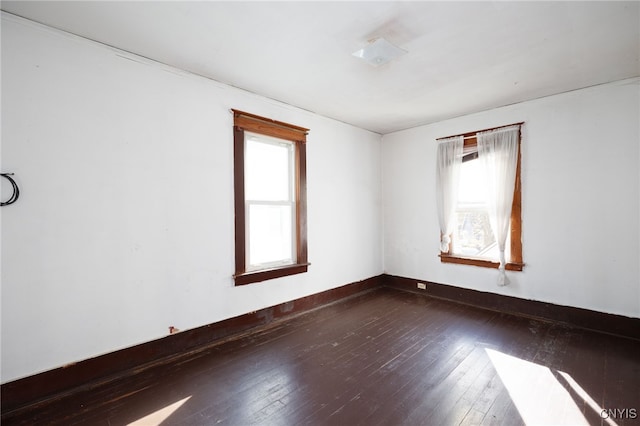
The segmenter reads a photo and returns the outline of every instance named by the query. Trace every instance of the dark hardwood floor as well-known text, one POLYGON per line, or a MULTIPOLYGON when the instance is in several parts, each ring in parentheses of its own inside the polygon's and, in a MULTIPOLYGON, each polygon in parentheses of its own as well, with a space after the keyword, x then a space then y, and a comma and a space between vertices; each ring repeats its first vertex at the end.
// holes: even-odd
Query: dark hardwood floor
POLYGON ((124 380, 103 385, 34 411, 24 412, 8 420, 6 424, 183 425, 360 425, 591 424, 619 425, 640 424, 640 342, 556 324, 507 315, 411 293, 381 288, 269 326, 245 337, 226 342, 179 362, 145 371, 124 380))

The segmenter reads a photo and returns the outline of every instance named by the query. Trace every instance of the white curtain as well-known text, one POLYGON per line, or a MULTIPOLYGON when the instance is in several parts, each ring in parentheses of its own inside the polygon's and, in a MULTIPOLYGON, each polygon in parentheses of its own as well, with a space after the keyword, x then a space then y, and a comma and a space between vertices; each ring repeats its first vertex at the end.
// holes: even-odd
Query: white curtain
POLYGON ((511 126, 492 131, 482 132, 477 133, 478 157, 483 163, 485 168, 489 200, 488 201, 490 220, 500 252, 500 262, 498 280, 498 285, 503 286, 509 283, 505 270, 506 261, 505 254, 505 245, 509 230, 515 183, 519 144, 519 138, 520 126, 511 126))
POLYGON ((455 221, 455 212, 458 196, 459 178, 462 161, 463 143, 463 136, 456 136, 450 138, 444 139, 439 143, 437 153, 436 182, 436 200, 438 211, 439 224, 442 237, 440 247, 441 252, 448 252, 455 221))

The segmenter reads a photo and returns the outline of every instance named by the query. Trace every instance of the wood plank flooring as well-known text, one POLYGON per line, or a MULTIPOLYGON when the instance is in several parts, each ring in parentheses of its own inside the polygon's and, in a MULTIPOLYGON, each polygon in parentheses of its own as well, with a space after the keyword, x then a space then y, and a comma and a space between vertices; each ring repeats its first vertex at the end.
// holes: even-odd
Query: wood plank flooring
POLYGON ((272 325, 245 337, 221 344, 189 359, 143 372, 126 379, 91 389, 35 411, 20 413, 2 424, 137 425, 465 425, 586 424, 627 425, 640 423, 640 341, 601 334, 556 324, 512 316, 396 290, 381 288, 272 325))

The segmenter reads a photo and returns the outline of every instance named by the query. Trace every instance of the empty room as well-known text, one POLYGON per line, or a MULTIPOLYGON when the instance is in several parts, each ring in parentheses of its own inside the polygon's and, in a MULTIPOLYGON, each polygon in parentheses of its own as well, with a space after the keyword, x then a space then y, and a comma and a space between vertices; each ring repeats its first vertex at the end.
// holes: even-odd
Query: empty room
POLYGON ((5 425, 640 425, 640 2, 376 2, 60 1, 1 1, 1 132, 0 149, 1 423, 5 425))

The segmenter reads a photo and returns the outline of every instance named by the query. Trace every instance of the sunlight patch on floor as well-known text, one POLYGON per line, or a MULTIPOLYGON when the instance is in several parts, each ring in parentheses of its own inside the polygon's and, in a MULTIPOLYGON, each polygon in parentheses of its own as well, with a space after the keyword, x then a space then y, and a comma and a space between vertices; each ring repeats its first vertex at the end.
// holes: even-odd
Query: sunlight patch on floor
POLYGON ((190 396, 171 404, 140 419, 129 424, 128 426, 155 426, 159 425, 170 416, 192 397, 190 396))
POLYGON ((540 365, 487 348, 486 351, 498 374, 524 422, 528 425, 588 425, 589 423, 569 393, 556 378, 548 367, 540 365))
POLYGON ((602 420, 611 426, 617 426, 617 423, 607 416, 603 416, 602 414, 605 410, 597 404, 585 390, 568 374, 564 372, 560 371, 558 372, 569 385, 576 394, 579 395, 594 412, 600 414, 602 420))

